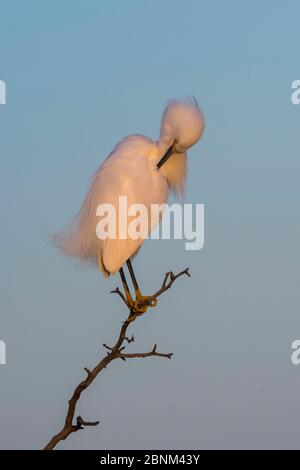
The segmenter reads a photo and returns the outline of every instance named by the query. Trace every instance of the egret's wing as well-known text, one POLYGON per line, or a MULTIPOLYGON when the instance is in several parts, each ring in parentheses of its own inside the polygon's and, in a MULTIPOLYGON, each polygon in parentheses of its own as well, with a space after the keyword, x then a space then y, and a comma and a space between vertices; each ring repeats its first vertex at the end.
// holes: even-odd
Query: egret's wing
MULTIPOLYGON (((69 228, 61 233, 55 236, 56 242, 64 253, 88 262, 97 263, 100 255, 104 274, 115 273, 139 248, 144 241, 142 237, 135 239, 127 235, 125 239, 119 238, 119 217, 120 213, 119 202, 119 196, 126 196, 128 208, 133 204, 142 204, 151 214, 151 204, 156 203, 160 204, 167 201, 167 183, 160 173, 150 166, 149 159, 143 156, 154 145, 151 140, 141 136, 130 136, 120 143, 103 163, 95 173, 89 190, 78 214, 69 228), (110 204, 116 210, 116 238, 99 239, 95 232, 100 219, 96 216, 97 209, 100 204, 110 204)), ((134 217, 128 217, 128 226, 134 217)), ((149 224, 149 232, 154 227, 149 224)))
MULTIPOLYGON (((148 159, 138 156, 134 158, 121 159, 113 164, 111 169, 107 174, 111 172, 114 176, 109 179, 110 183, 103 193, 103 200, 112 204, 116 210, 116 238, 108 238, 102 241, 102 258, 105 269, 112 273, 117 272, 127 259, 134 255, 143 243, 148 235, 159 221, 151 219, 151 204, 161 204, 167 201, 167 185, 165 181, 157 171, 153 179, 153 171, 149 166, 148 159), (139 216, 139 223, 144 225, 145 232, 137 238, 132 233, 133 223, 137 216, 139 216), (126 196, 127 212, 121 210, 119 196, 126 196), (120 228, 126 236, 125 238, 120 238, 120 228), (129 207, 134 211, 128 214, 129 207)), ((139 232, 143 228, 137 221, 139 232)))

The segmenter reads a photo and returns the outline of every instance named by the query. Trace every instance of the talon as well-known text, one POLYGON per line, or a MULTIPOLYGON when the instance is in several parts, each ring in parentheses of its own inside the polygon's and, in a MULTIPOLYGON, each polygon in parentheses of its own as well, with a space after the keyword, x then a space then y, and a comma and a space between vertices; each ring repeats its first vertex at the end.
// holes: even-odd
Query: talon
POLYGON ((157 299, 148 300, 152 298, 150 297, 152 296, 144 296, 137 292, 136 294, 136 298, 134 301, 133 299, 129 297, 127 298, 128 306, 132 310, 134 319, 136 315, 141 315, 145 313, 147 311, 148 307, 155 307, 157 304, 157 299))
POLYGON ((132 317, 131 321, 137 317, 135 316, 145 313, 149 305, 144 301, 137 300, 133 300, 132 298, 127 300, 128 306, 131 310, 132 311, 132 315, 130 315, 129 319, 132 317))
POLYGON ((136 300, 137 308, 143 313, 145 313, 149 306, 151 307, 155 307, 157 304, 157 299, 151 299, 152 296, 146 296, 142 295, 140 291, 136 291, 136 300))

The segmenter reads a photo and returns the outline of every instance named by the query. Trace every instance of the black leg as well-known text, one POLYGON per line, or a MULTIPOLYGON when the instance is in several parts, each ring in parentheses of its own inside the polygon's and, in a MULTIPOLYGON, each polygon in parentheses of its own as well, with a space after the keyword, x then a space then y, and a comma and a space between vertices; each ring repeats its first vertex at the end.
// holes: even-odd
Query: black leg
POLYGON ((122 266, 119 271, 123 286, 125 291, 126 297, 128 302, 132 301, 132 299, 128 285, 124 272, 122 266))
POLYGON ((131 277, 134 288, 136 292, 140 292, 140 290, 135 276, 131 261, 128 259, 126 263, 131 277))

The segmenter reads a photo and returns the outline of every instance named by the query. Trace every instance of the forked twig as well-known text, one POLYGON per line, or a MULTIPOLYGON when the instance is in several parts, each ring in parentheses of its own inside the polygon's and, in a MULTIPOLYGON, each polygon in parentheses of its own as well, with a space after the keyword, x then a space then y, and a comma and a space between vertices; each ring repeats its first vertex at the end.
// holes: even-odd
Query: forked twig
MULTIPOLYGON (((63 428, 56 434, 55 434, 44 448, 44 450, 52 450, 60 442, 66 439, 69 435, 82 429, 88 426, 97 426, 101 421, 86 421, 81 416, 77 416, 75 425, 73 423, 77 404, 84 390, 88 388, 102 370, 106 368, 109 363, 116 359, 121 359, 125 361, 132 358, 160 357, 171 358, 173 353, 158 353, 156 344, 151 351, 142 353, 124 353, 125 348, 124 343, 129 343, 134 342, 134 336, 128 337, 126 333, 129 326, 140 314, 134 313, 128 304, 125 297, 117 287, 113 292, 120 296, 129 309, 129 314, 121 328, 116 342, 113 347, 103 344, 108 354, 102 358, 95 367, 91 370, 84 366, 86 374, 86 378, 79 383, 68 402, 68 407, 63 428)), ((175 275, 171 272, 166 273, 161 288, 146 300, 149 305, 163 293, 170 288, 173 284, 180 276, 185 275, 190 276, 188 268, 175 275)))

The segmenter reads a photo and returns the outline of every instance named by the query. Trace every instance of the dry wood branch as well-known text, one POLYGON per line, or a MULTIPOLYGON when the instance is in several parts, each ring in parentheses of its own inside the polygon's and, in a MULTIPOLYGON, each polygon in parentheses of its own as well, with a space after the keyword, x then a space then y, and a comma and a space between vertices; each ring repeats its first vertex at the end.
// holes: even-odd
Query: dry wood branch
POLYGON ((134 335, 132 334, 131 338, 125 337, 124 339, 129 343, 134 342, 134 335))
POLYGON ((156 344, 150 352, 142 353, 123 353, 119 354, 119 357, 122 359, 135 358, 142 358, 154 356, 161 357, 163 357, 171 359, 173 353, 158 353, 156 350, 157 345, 156 344))
POLYGON ((148 299, 146 300, 149 304, 154 300, 155 300, 163 293, 171 287, 176 280, 180 277, 184 275, 191 277, 191 275, 189 272, 189 268, 186 268, 186 269, 182 271, 175 275, 172 271, 166 273, 162 284, 161 288, 148 299))
MULTIPOLYGON (((114 360, 119 358, 125 361, 132 358, 161 357, 168 358, 172 358, 172 353, 160 353, 156 351, 156 344, 150 352, 140 353, 123 353, 125 348, 124 343, 130 343, 134 341, 133 335, 129 338, 126 334, 128 327, 140 315, 133 313, 131 309, 128 305, 126 299, 120 290, 117 287, 113 292, 120 296, 129 309, 129 314, 121 328, 115 345, 112 348, 104 343, 103 345, 107 350, 107 355, 99 361, 97 365, 91 370, 85 366, 86 378, 79 383, 68 402, 68 407, 63 428, 56 434, 55 434, 44 448, 44 450, 52 450, 60 442, 66 439, 69 435, 82 429, 88 426, 97 426, 101 421, 86 421, 81 416, 77 416, 76 420, 76 424, 73 424, 77 405, 82 393, 89 387, 101 371, 106 368, 108 364, 114 360)), ((171 272, 166 273, 161 288, 146 300, 149 304, 164 292, 169 289, 180 276, 185 275, 190 276, 188 268, 176 275, 171 272)))

